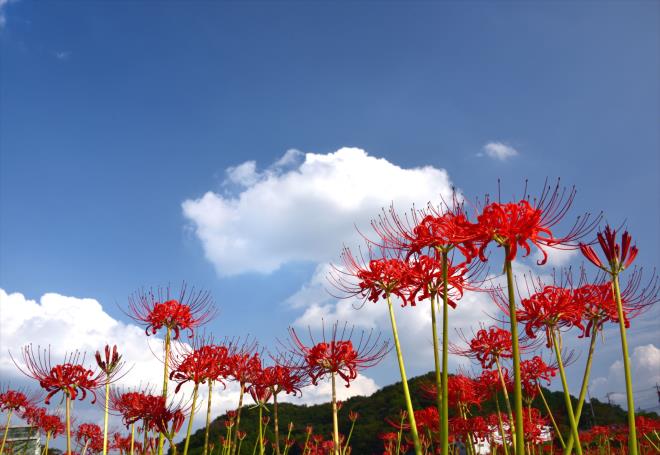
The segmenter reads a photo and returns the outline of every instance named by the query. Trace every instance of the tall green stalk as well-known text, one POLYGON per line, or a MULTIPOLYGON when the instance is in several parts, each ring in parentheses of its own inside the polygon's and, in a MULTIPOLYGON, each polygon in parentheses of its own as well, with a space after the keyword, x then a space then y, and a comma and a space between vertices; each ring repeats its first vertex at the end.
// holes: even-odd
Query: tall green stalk
MULTIPOLYGON (((505 455, 508 455, 508 446, 504 429, 498 397, 497 398, 497 394, 495 394, 495 401, 497 414, 498 418, 498 422, 500 433, 502 439, 502 443, 504 450, 505 455)), ((496 446, 493 447, 496 448, 496 446)))
POLYGON ((212 385, 213 381, 209 379, 208 382, 207 413, 206 418, 205 435, 203 451, 203 455, 207 455, 209 440, 209 436, 211 419, 212 385))
POLYGON ((616 301, 620 332, 626 388, 629 436, 628 447, 629 455, 636 455, 638 454, 635 418, 634 398, 633 394, 632 385, 630 363, 629 357, 625 323, 619 283, 618 273, 612 273, 612 285, 616 301))
MULTIPOLYGON (((49 443, 51 436, 51 431, 47 432, 44 448, 42 452, 42 455, 47 455, 48 453, 49 447, 49 443)), ((1 454, 1 450, 0 452, 1 454)))
POLYGON ((65 405, 65 409, 66 431, 67 451, 67 455, 71 455, 71 420, 70 411, 71 401, 70 396, 66 393, 65 405))
POLYGON ((514 378, 514 402, 515 424, 515 455, 524 455, 525 451, 523 423, 522 391, 521 382, 520 357, 515 296, 513 280, 512 262, 508 259, 510 250, 509 246, 505 245, 505 267, 507 280, 510 320, 512 343, 512 347, 514 378))
MULTIPOLYGON (((580 393, 575 411, 575 416, 576 424, 579 425, 583 405, 586 397, 593 358, 593 355, 595 351, 595 346, 598 332, 596 328, 598 324, 594 322, 594 327, 591 336, 590 344, 582 382, 580 393)), ((565 447, 565 454, 570 454, 574 444, 574 437, 572 432, 565 447)))
POLYGON ((130 449, 130 455, 134 455, 134 451, 135 431, 135 423, 131 424, 131 430, 130 449))
POLYGON ((190 412, 189 420, 187 428, 186 436, 183 455, 187 455, 188 451, 189 443, 191 432, 195 411, 198 394, 198 390, 199 384, 195 383, 193 391, 193 395, 192 406, 190 412))
POLYGON ((104 415, 104 427, 103 450, 103 455, 107 455, 108 449, 107 451, 108 445, 108 434, 109 412, 109 398, 110 386, 109 377, 106 376, 105 392, 104 415))
POLYGON ((333 371, 331 374, 332 403, 332 409, 333 431, 333 455, 339 455, 340 451, 339 442, 338 415, 337 403, 336 396, 336 380, 335 375, 337 374, 333 371))
POLYGON ((410 427, 411 435, 413 439, 415 454, 418 455, 422 455, 422 450, 419 438, 410 394, 406 375, 403 357, 399 340, 395 317, 390 295, 387 293, 387 301, 394 340, 402 383, 410 427))
POLYGON ((1 446, 0 447, 0 454, 4 453, 4 449, 6 441, 8 435, 9 427, 11 419, 13 413, 13 409, 10 409, 7 420, 1 446))
POLYGON ((241 413, 243 402, 244 395, 245 391, 245 383, 241 381, 240 385, 239 400, 237 409, 236 414, 236 424, 235 422, 236 427, 234 433, 233 441, 231 443, 231 454, 233 455, 237 452, 239 444, 238 443, 238 434, 240 423, 241 413))
POLYGON ((512 442, 514 449, 516 445, 516 438, 514 420, 511 404, 506 384, 500 363, 498 357, 495 357, 495 361, 497 368, 504 397, 509 419, 509 424, 512 442))
POLYGON ((263 406, 259 404, 259 435, 258 439, 259 447, 259 453, 260 455, 264 455, 263 431, 262 428, 263 417, 262 412, 263 406))
POLYGON ((449 427, 448 422, 449 418, 448 387, 448 255, 447 251, 442 251, 442 265, 443 287, 442 300, 443 298, 442 327, 442 355, 441 400, 440 427, 441 446, 441 452, 446 455, 449 450, 449 427))
MULTIPOLYGON (((440 351, 439 342, 437 331, 436 314, 436 298, 435 294, 431 294, 430 303, 431 308, 433 345, 435 374, 436 390, 436 406, 438 411, 438 415, 442 416, 442 381, 441 377, 442 373, 439 352, 440 351)), ((442 430, 442 424, 440 424, 441 428, 439 428, 440 433, 442 430)))
POLYGON ((570 395, 565 373, 562 357, 561 348, 559 344, 558 335, 553 328, 551 329, 550 334, 555 351, 556 356, 564 393, 565 403, 571 429, 575 442, 576 452, 578 455, 582 455, 582 448, 580 443, 578 429, 573 409, 570 395))
MULTIPOLYGON (((168 326, 166 330, 165 345, 164 370, 162 391, 162 395, 165 400, 167 400, 167 394, 168 384, 169 376, 168 378, 169 356, 171 340, 171 330, 168 326)), ((158 443, 158 455, 163 455, 163 448, 165 437, 162 433, 160 433, 158 443)))
MULTIPOLYGON (((566 445, 562 435, 552 413, 552 412, 542 391, 541 387, 537 382, 537 386, 540 396, 553 425, 555 431, 560 441, 562 449, 566 449, 566 445)), ((571 442, 573 439, 573 435, 571 432, 571 442)))

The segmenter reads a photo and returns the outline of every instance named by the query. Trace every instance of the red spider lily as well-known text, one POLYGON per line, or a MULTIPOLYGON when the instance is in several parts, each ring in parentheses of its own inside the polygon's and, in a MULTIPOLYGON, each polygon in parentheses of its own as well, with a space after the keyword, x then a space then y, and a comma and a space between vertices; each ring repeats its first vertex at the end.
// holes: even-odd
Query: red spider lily
POLYGON ((84 400, 89 392, 93 395, 92 404, 96 401, 96 389, 103 385, 103 372, 90 369, 83 366, 85 355, 78 351, 64 355, 64 363, 52 366, 50 348, 41 350, 38 346, 36 354, 31 344, 21 348, 25 369, 14 362, 22 373, 38 381, 41 387, 48 392, 44 401, 48 405, 52 396, 61 391, 68 396, 71 400, 75 400, 80 393, 79 399, 84 400))
POLYGON ((104 349, 104 354, 103 358, 100 351, 96 351, 95 358, 100 370, 105 374, 108 381, 116 380, 125 366, 125 362, 122 361, 122 356, 118 354, 117 347, 115 344, 111 349, 109 345, 106 345, 104 349))
POLYGON ((41 431, 47 434, 50 433, 52 438, 55 438, 60 435, 65 433, 65 424, 59 416, 51 414, 45 414, 40 416, 37 425, 41 431))
POLYGON ((120 414, 126 427, 140 420, 144 420, 145 426, 150 427, 149 420, 151 416, 150 411, 153 407, 157 408, 165 404, 165 398, 160 395, 150 395, 148 388, 144 391, 130 391, 122 392, 117 389, 113 388, 110 393, 110 408, 120 414))
POLYGON ((360 296, 368 301, 377 302, 382 297, 397 296, 406 303, 409 286, 410 270, 410 263, 399 258, 374 258, 370 250, 370 258, 368 262, 363 258, 356 258, 346 246, 341 253, 343 268, 335 267, 329 278, 334 287, 346 296, 360 296))
POLYGON ((244 385, 251 382, 255 372, 260 368, 261 362, 259 354, 251 352, 238 352, 229 356, 227 360, 227 378, 233 379, 240 384, 244 385))
POLYGON ((595 228, 600 219, 600 215, 591 221, 589 214, 579 217, 567 234, 562 237, 555 237, 551 229, 559 223, 566 214, 572 204, 576 192, 574 187, 569 190, 560 188, 558 180, 554 188, 546 183, 540 197, 532 200, 526 193, 518 202, 505 203, 497 202, 491 202, 486 198, 485 205, 477 218, 477 222, 473 227, 473 234, 476 241, 480 243, 479 256, 482 261, 486 261, 485 250, 490 242, 494 241, 501 246, 509 247, 507 261, 514 261, 519 247, 525 251, 525 256, 530 254, 532 245, 539 249, 543 257, 537 263, 542 266, 547 260, 547 253, 544 248, 551 247, 565 249, 574 249, 578 247, 574 243, 595 228))
POLYGON ((79 425, 75 433, 75 439, 82 445, 83 445, 92 452, 99 452, 103 450, 103 431, 98 425, 91 423, 84 423, 79 425))
MULTIPOLYGON (((597 280, 596 284, 586 284, 574 290, 574 298, 583 300, 584 306, 583 320, 587 321, 583 336, 601 329, 605 322, 618 323, 618 314, 615 297, 610 282, 597 280)), ((627 280, 621 291, 622 308, 624 317, 624 324, 627 329, 630 325, 630 319, 638 316, 648 309, 660 299, 658 292, 659 288, 657 276, 653 274, 649 280, 642 287, 642 274, 640 270, 636 270, 628 275, 627 280)))
POLYGON ((248 391, 256 404, 260 406, 265 405, 273 395, 272 391, 274 376, 272 373, 265 373, 265 370, 257 354, 256 355, 251 376, 251 379, 248 391))
POLYGON ((601 269, 609 273, 614 274, 618 273, 629 267, 635 259, 638 253, 638 249, 635 245, 631 246, 632 236, 625 230, 621 237, 621 244, 616 242, 617 231, 607 225, 603 231, 597 233, 597 239, 599 243, 607 262, 607 266, 603 263, 598 255, 590 245, 580 243, 580 248, 584 256, 592 263, 601 269))
POLYGON ((547 365, 540 356, 534 356, 533 358, 521 361, 521 381, 523 390, 530 401, 538 395, 538 389, 541 385, 541 381, 545 381, 548 386, 551 382, 553 377, 555 377, 557 372, 557 367, 553 365, 547 365))
POLYGON ((427 430, 432 432, 436 432, 439 427, 439 417, 438 410, 436 406, 430 406, 420 410, 415 410, 415 419, 419 433, 424 434, 427 430))
POLYGON ((131 435, 123 436, 117 432, 113 434, 112 441, 112 448, 117 449, 120 453, 124 453, 129 454, 132 447, 135 453, 142 453, 142 443, 132 440, 131 435), (133 447, 130 446, 133 445, 133 447))
MULTIPOLYGON (((488 398, 484 389, 480 386, 479 381, 463 374, 449 376, 448 381, 448 389, 449 405, 457 407, 460 406, 469 406, 473 405, 480 406, 483 401, 488 398)), ((433 383, 424 383, 419 387, 424 396, 430 399, 437 397, 437 386, 433 383)))
POLYGON ((32 408, 35 400, 34 398, 30 398, 24 393, 18 390, 7 389, 0 393, 0 411, 9 411, 16 412, 25 411, 28 409, 32 408))
POLYGON ((275 365, 264 368, 261 373, 262 379, 263 382, 270 385, 271 391, 274 396, 282 392, 289 394, 296 395, 301 393, 301 388, 305 383, 305 377, 301 374, 301 370, 295 366, 283 365, 275 365))
POLYGON ((128 315, 139 324, 145 326, 146 335, 155 334, 163 327, 174 332, 173 339, 178 339, 181 330, 188 330, 191 338, 194 329, 207 322, 212 318, 215 312, 213 301, 209 292, 205 291, 196 291, 193 287, 189 290, 185 283, 181 286, 178 296, 174 299, 170 287, 147 291, 143 289, 136 292, 129 297, 129 308, 128 315))
POLYGON ((349 412, 349 419, 351 422, 355 422, 359 418, 359 414, 357 411, 351 410, 349 412))
POLYGON ((584 313, 583 300, 575 298, 572 290, 555 286, 544 286, 542 290, 521 301, 521 307, 516 313, 519 322, 525 324, 525 331, 528 337, 535 338, 537 329, 546 331, 547 346, 551 346, 551 337, 550 332, 561 327, 577 327, 584 332, 585 328, 582 323, 582 317, 584 313))
MULTIPOLYGON (((483 397, 485 401, 496 395, 502 387, 501 381, 498 370, 483 370, 476 380, 475 386, 476 386, 478 395, 483 397)), ((512 390, 512 385, 510 376, 508 371, 506 368, 502 368, 502 374, 507 390, 512 390)))
POLYGON ((547 433, 548 421, 543 417, 538 409, 534 408, 525 408, 524 411, 524 424, 523 424, 525 440, 533 444, 540 444, 549 440, 552 437, 547 433))
POLYGON ((407 250, 407 256, 429 252, 448 251, 455 247, 460 250, 468 263, 476 254, 476 249, 472 240, 472 226, 467 217, 462 204, 454 192, 451 205, 444 203, 440 207, 435 207, 429 204, 425 210, 412 209, 409 216, 403 218, 397 214, 392 204, 386 214, 385 210, 376 220, 372 221, 372 227, 380 238, 384 247, 403 250, 407 250))
POLYGON ((183 425, 185 418, 185 412, 180 406, 170 405, 169 406, 165 404, 164 400, 154 400, 154 406, 148 410, 148 420, 155 430, 164 435, 168 440, 172 441, 183 425))
POLYGON ((508 330, 502 329, 496 326, 492 326, 487 329, 483 327, 473 334, 472 338, 468 340, 464 333, 460 330, 458 333, 467 346, 463 348, 452 344, 450 347, 450 352, 477 360, 481 365, 483 369, 488 369, 501 359, 505 359, 512 358, 512 343, 511 334, 508 330))
POLYGON ((326 332, 323 328, 323 341, 317 343, 312 336, 310 330, 311 347, 307 346, 302 342, 293 328, 289 328, 290 336, 290 345, 287 349, 294 358, 298 357, 303 360, 305 372, 310 376, 312 382, 315 386, 319 380, 331 374, 338 374, 346 383, 346 387, 350 387, 350 382, 357 378, 359 371, 377 365, 389 351, 389 345, 387 341, 382 341, 380 333, 375 336, 373 330, 368 332, 361 331, 356 347, 352 341, 354 328, 345 324, 339 333, 339 324, 335 323, 331 329, 331 339, 326 339, 326 332))
MULTIPOLYGON (((420 301, 443 294, 444 289, 443 274, 441 261, 433 256, 422 255, 410 260, 405 281, 407 285, 402 293, 408 297, 403 301, 415 306, 416 301, 420 301)), ((456 308, 458 300, 463 296, 464 290, 478 290, 480 281, 477 277, 483 269, 483 265, 479 263, 467 266, 463 264, 455 265, 448 258, 448 272, 447 277, 448 287, 447 291, 448 297, 448 303, 452 308, 456 308)))
POLYGON ((198 384, 206 383, 209 381, 218 381, 227 374, 229 350, 225 346, 213 344, 211 339, 206 339, 203 337, 196 338, 191 347, 185 346, 179 346, 178 353, 170 358, 171 369, 170 378, 178 383, 174 393, 177 393, 184 384, 189 381, 198 384))

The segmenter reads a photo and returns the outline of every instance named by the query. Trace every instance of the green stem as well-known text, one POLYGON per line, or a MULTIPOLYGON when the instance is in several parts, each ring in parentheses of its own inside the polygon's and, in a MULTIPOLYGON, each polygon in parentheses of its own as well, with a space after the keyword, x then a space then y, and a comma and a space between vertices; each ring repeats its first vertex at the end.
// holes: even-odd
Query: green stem
POLYGON ((286 436, 284 451, 284 455, 287 455, 289 451, 290 445, 289 447, 288 441, 290 441, 291 432, 293 427, 293 423, 291 421, 288 427, 288 429, 287 438, 286 436))
POLYGON ((612 274, 612 284, 616 300, 619 323, 622 350, 624 370, 625 375, 629 433, 628 438, 628 445, 629 455, 637 455, 638 451, 637 446, 634 400, 632 385, 630 363, 628 351, 625 322, 619 284, 618 273, 612 274))
POLYGON ((511 329, 514 378, 514 401, 515 423, 515 455, 524 455, 525 451, 523 417, 521 380, 520 359, 520 353, 518 333, 515 296, 512 266, 511 262, 508 258, 510 250, 509 246, 505 245, 505 267, 507 279, 510 323, 511 329))
POLYGON ((67 446, 67 455, 71 455, 71 429, 70 406, 70 396, 66 393, 65 408, 66 434, 67 446))
MULTIPOLYGON (((47 432, 45 444, 44 448, 42 452, 42 455, 46 455, 48 454, 49 446, 49 442, 51 435, 51 431, 47 432)), ((2 453, 1 450, 0 453, 2 453)))
POLYGON ((278 410, 277 393, 273 393, 273 415, 274 425, 275 447, 275 451, 276 455, 280 455, 280 446, 279 429, 278 410))
MULTIPOLYGON (((162 395, 167 401, 168 377, 169 357, 171 338, 171 330, 168 326, 166 330, 165 345, 164 370, 162 391, 162 395)), ((164 435, 160 432, 158 443, 158 455, 163 455, 164 435)))
POLYGON ((143 439, 143 454, 147 454, 148 452, 149 437, 148 436, 148 427, 145 421, 143 424, 143 430, 144 434, 143 439))
POLYGON ((80 455, 86 455, 86 451, 88 447, 89 441, 86 441, 82 450, 80 453, 80 455))
POLYGON ((338 413, 336 395, 336 374, 333 370, 331 373, 331 381, 332 403, 332 410, 333 432, 333 451, 334 455, 339 455, 339 440, 338 417, 338 413))
MULTIPOLYGON (((442 386, 440 357, 439 350, 440 352, 439 341, 437 332, 436 311, 436 299, 435 294, 431 294, 430 302, 432 321, 433 348, 434 354, 435 377, 436 387, 436 404, 439 416, 442 415, 442 386)), ((438 431, 442 431, 440 427, 438 431)))
POLYGON ((6 441, 8 435, 9 427, 11 419, 13 413, 13 409, 10 409, 8 415, 3 438, 2 440, 2 444, 0 447, 0 454, 4 453, 4 449, 6 441))
POLYGON ((109 410, 109 399, 110 385, 109 378, 106 378, 105 391, 104 417, 104 428, 103 451, 103 455, 107 455, 108 449, 107 451, 108 445, 108 432, 109 410))
POLYGON ((207 410, 205 432, 205 437, 203 451, 203 455, 207 455, 208 449, 211 418, 212 391, 212 382, 209 378, 208 383, 207 410))
POLYGON ((264 455, 263 433, 262 430, 262 405, 259 405, 259 435, 258 439, 259 447, 259 453, 260 455, 264 455))
POLYGON ((199 384, 195 383, 193 391, 193 397, 187 429, 183 455, 187 455, 191 433, 192 425, 195 412, 199 384))
POLYGON ((565 373, 562 357, 561 349, 557 338, 558 336, 553 327, 550 331, 550 333, 556 356, 561 380, 564 393, 565 404, 572 432, 575 442, 576 454, 582 455, 582 449, 579 437, 578 430, 573 409, 570 395, 565 373))
MULTIPOLYGON (((561 443, 562 449, 566 449, 566 445, 563 438, 558 426, 555 420, 551 410, 544 395, 540 385, 538 383, 537 386, 539 393, 544 405, 553 425, 555 431, 561 443)), ((571 439, 573 436, 571 432, 571 439)))
POLYGON ((506 435, 504 431, 503 423, 501 413, 499 402, 499 400, 497 396, 497 394, 495 394, 495 401, 498 419, 499 428, 505 455, 509 455, 508 452, 508 447, 506 435))
POLYGON ((342 455, 345 455, 348 449, 350 441, 353 431, 355 424, 355 420, 353 420, 350 428, 348 436, 346 442, 342 451, 342 455))
POLYGON ((509 418, 509 423, 512 443, 514 448, 516 447, 516 436, 515 431, 514 418, 511 405, 509 396, 501 366, 498 357, 495 357, 495 361, 497 368, 500 381, 502 387, 503 395, 505 399, 505 403, 507 410, 509 418))
POLYGON ((399 340, 395 317, 390 295, 387 293, 387 300, 393 335, 402 383, 410 427, 410 431, 413 439, 415 454, 418 455, 422 455, 422 451, 415 420, 414 411, 409 390, 401 348, 399 340))
MULTIPOLYGON (((442 315, 442 365, 441 388, 441 402, 440 425, 441 453, 448 454, 449 446, 449 427, 448 422, 449 418, 448 387, 448 296, 448 255, 447 251, 442 251, 442 271, 443 287, 442 298, 443 302, 442 315)), ((434 335, 434 343, 435 341, 435 333, 434 335)))
MULTIPOLYGON (((597 322, 595 322, 593 331, 592 331, 589 349, 584 373, 579 397, 575 413, 575 419, 577 424, 579 425, 582 410, 585 400, 588 388, 590 374, 598 331, 596 330, 597 322)), ((574 443, 574 435, 571 433, 566 444, 564 453, 568 455, 571 453, 574 443)))
POLYGON ((240 422, 242 408, 243 400, 245 389, 245 383, 241 381, 240 386, 239 400, 238 407, 236 413, 236 426, 232 443, 231 444, 231 454, 233 455, 237 452, 238 442, 238 434, 240 422))
POLYGON ((130 450, 130 454, 133 455, 134 455, 134 449, 135 431, 135 424, 132 424, 131 427, 131 431, 130 450))

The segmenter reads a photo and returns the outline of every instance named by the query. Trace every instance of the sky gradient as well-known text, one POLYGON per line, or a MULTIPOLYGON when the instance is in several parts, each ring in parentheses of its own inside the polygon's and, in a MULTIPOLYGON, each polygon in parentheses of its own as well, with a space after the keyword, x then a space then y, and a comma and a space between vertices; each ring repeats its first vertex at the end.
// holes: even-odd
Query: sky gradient
MULTIPOLYGON (((0 288, 38 301, 45 292, 98 300, 110 317, 129 322, 119 308, 135 288, 185 281, 212 290, 221 312, 210 328, 219 334, 254 333, 267 344, 286 334, 286 327, 302 317, 305 309, 289 303, 326 260, 292 258, 270 273, 247 271, 225 276, 214 267, 183 204, 210 192, 235 201, 273 172, 279 177, 300 173, 305 153, 323 156, 353 146, 406 171, 427 166, 446 171, 449 181, 473 198, 496 192, 500 178, 504 196, 521 193, 526 178, 534 192, 550 177, 579 189, 572 215, 603 211, 611 224, 626 223, 641 249, 638 264, 652 270, 660 256, 660 137, 660 47, 658 2, 412 3, 270 2, 250 3, 196 2, 33 2, 24 0, 1 2, 0 59, 0 288), (233 170, 250 161, 257 162, 247 180, 238 180, 233 170), (291 149, 299 161, 277 171, 275 163, 291 149)), ((659 343, 657 309, 640 319, 640 337, 632 335, 631 348, 659 343)), ((593 374, 606 380, 620 354, 612 336, 593 374)), ((380 386, 397 380, 397 371, 383 367, 372 375, 380 386)), ((659 379, 660 351, 652 351, 652 371, 659 379)), ((364 161, 364 180, 376 179, 371 161, 364 161)), ((614 379, 597 394, 623 391, 614 379)), ((432 362, 412 368, 413 375, 432 369, 432 362)), ((343 239, 332 239, 338 256, 343 239)), ((259 204, 251 206, 251 216, 259 217, 259 204)), ((315 219, 302 217, 298 223, 313 223, 315 219)), ((264 225, 283 221, 265 218, 264 225)))

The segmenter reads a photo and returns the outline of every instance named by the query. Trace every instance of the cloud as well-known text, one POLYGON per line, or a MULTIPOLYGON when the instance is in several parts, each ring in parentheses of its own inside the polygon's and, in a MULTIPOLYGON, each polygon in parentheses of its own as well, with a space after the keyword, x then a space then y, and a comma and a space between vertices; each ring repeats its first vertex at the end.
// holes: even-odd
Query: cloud
POLYGON ((413 203, 424 206, 431 200, 436 201, 451 194, 451 183, 445 170, 432 167, 402 168, 382 158, 376 158, 357 148, 343 148, 333 153, 323 154, 307 153, 291 150, 263 172, 258 172, 255 161, 248 161, 226 170, 228 182, 239 185, 239 194, 223 195, 209 191, 200 198, 183 201, 182 208, 184 217, 192 223, 194 231, 202 243, 207 259, 213 264, 220 275, 225 276, 249 272, 270 273, 287 263, 298 261, 322 262, 331 260, 337 256, 343 243, 357 243, 360 238, 354 226, 368 227, 370 218, 376 216, 381 208, 393 203, 402 210, 408 210, 413 203))
POLYGON ((56 59, 61 60, 67 60, 70 58, 71 54, 71 52, 69 51, 57 51, 52 54, 54 55, 56 59))
MULTIPOLYGON (((657 395, 656 386, 660 381, 660 349, 653 344, 648 344, 636 347, 630 357, 635 406, 642 409, 648 409, 657 407, 657 395)), ((612 401, 626 409, 626 401, 623 363, 620 359, 610 365, 607 376, 595 377, 591 383, 591 393, 602 398, 609 394, 612 401)), ((613 343, 619 340, 612 339, 613 343)))
POLYGON ((504 161, 520 154, 515 148, 500 142, 490 142, 483 146, 483 152, 478 154, 478 156, 484 156, 484 155, 497 160, 504 161))

